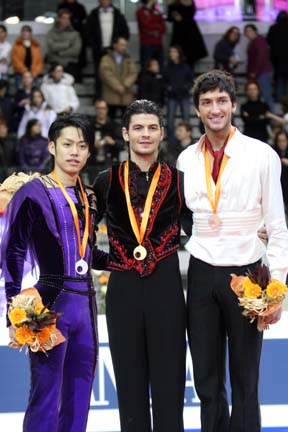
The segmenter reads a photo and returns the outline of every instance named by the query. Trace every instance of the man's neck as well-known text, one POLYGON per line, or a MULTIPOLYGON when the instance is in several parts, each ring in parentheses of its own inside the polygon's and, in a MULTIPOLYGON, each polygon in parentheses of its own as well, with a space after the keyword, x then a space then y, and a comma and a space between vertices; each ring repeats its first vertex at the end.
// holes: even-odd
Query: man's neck
POLYGON ((149 171, 150 166, 157 161, 158 154, 155 158, 155 155, 147 157, 147 156, 131 155, 131 161, 137 164, 141 170, 141 171, 145 172, 149 171))
POLYGON ((229 134, 231 129, 231 124, 227 129, 216 132, 210 130, 206 130, 206 134, 209 141, 213 149, 213 150, 217 151, 221 149, 225 143, 226 140, 229 134))
POLYGON ((76 184, 79 173, 74 173, 72 174, 66 173, 56 167, 55 166, 54 171, 58 178, 64 187, 74 187, 76 184))

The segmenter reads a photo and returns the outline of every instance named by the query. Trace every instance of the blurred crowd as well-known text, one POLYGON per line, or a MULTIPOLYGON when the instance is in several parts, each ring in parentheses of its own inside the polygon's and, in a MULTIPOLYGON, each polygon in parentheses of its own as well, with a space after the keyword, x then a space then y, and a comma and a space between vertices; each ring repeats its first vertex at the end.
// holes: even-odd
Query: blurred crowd
MULTIPOLYGON (((84 84, 88 49, 92 54, 94 83, 93 94, 94 115, 90 117, 95 127, 95 146, 86 169, 88 182, 92 181, 98 171, 118 162, 125 147, 121 135, 121 117, 126 107, 136 98, 151 99, 163 107, 167 126, 163 158, 174 165, 179 153, 198 138, 194 132, 195 123, 191 122, 193 110, 191 98, 191 90, 196 72, 195 65, 209 54, 195 18, 196 8, 193 0, 172 0, 168 5, 164 15, 156 0, 142 0, 136 14, 139 38, 139 61, 129 53, 130 30, 125 17, 113 4, 111 0, 99 0, 99 5, 87 14, 84 4, 76 0, 59 1, 55 23, 46 35, 45 54, 39 41, 34 37, 32 27, 26 24, 21 27, 20 34, 12 43, 8 42, 6 26, 0 23, 0 182, 13 171, 36 172, 46 172, 49 168, 49 156, 47 151, 48 131, 50 125, 58 115, 81 110, 77 84, 84 84), (167 29, 167 21, 171 23, 171 34, 167 51, 163 43, 167 29)), ((284 199, 288 203, 288 52, 282 44, 288 37, 288 14, 282 10, 266 35, 259 34, 257 26, 252 23, 245 24, 242 36, 239 27, 232 25, 215 44, 212 54, 215 68, 222 69, 234 75, 238 83, 239 67, 243 62, 237 50, 241 37, 248 38, 244 96, 238 111, 244 133, 267 142, 274 147, 283 162, 282 176, 284 199)), ((202 125, 197 124, 197 130, 203 132, 202 125)))

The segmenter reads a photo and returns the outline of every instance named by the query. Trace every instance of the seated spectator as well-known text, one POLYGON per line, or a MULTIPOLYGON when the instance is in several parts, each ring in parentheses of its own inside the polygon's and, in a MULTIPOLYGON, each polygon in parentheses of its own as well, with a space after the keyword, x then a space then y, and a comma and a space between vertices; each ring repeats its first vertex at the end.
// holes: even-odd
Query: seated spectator
POLYGON ((21 138, 19 142, 19 160, 20 170, 26 172, 44 172, 47 163, 50 157, 48 150, 48 139, 41 135, 41 129, 42 127, 40 121, 37 119, 30 119, 27 123, 25 133, 21 138))
POLYGON ((102 98, 109 104, 109 111, 111 118, 115 118, 118 110, 120 111, 120 115, 122 116, 126 108, 134 99, 134 87, 137 77, 137 69, 136 64, 132 57, 127 52, 127 40, 122 37, 118 37, 114 40, 112 50, 102 57, 99 68, 99 74, 102 85, 102 98))
POLYGON ((25 105, 29 104, 32 91, 34 87, 33 84, 33 77, 30 71, 25 71, 22 75, 21 87, 17 90, 14 96, 14 103, 13 126, 13 130, 17 131, 20 122, 25 109, 25 105))
POLYGON ((236 52, 235 47, 239 43, 240 39, 240 30, 237 26, 233 26, 228 29, 220 40, 216 43, 214 51, 215 68, 218 69, 224 70, 230 73, 234 72, 239 63, 239 56, 236 52))
POLYGON ((144 68, 146 64, 151 58, 155 58, 158 60, 161 70, 163 69, 164 61, 163 46, 163 42, 162 38, 166 31, 165 21, 157 6, 157 0, 141 0, 142 6, 137 9, 136 16, 138 24, 140 48, 140 59, 141 67, 144 68))
POLYGON ((281 176, 281 183, 283 195, 284 205, 285 203, 286 213, 288 209, 288 135, 285 131, 281 130, 275 135, 274 144, 274 148, 281 160, 282 165, 281 176))
POLYGON ((18 164, 17 143, 15 138, 9 134, 9 130, 7 122, 5 119, 0 119, 0 168, 2 166, 1 175, 5 177, 14 169, 11 167, 15 167, 18 164), (11 170, 8 169, 11 168, 11 170))
POLYGON ((147 99, 152 101, 156 103, 161 106, 163 105, 164 101, 164 88, 163 77, 160 72, 160 68, 159 63, 157 59, 150 59, 147 63, 145 68, 140 73, 138 79, 138 99, 147 99))
POLYGON ((240 112, 241 110, 241 116, 244 124, 244 128, 243 133, 248 136, 258 139, 265 142, 268 142, 269 136, 268 128, 270 121, 268 117, 268 113, 270 113, 268 104, 260 100, 260 88, 259 84, 255 81, 248 81, 245 86, 245 93, 248 101, 241 105, 240 112))
POLYGON ((76 81, 80 81, 79 57, 82 45, 81 39, 79 34, 73 27, 71 23, 71 14, 69 10, 62 9, 58 13, 58 18, 54 25, 47 34, 47 61, 49 65, 57 63, 57 64, 62 65, 66 72, 72 74, 76 81))
POLYGON ((52 122, 56 119, 56 112, 51 109, 45 100, 42 92, 38 89, 32 90, 29 104, 25 104, 25 110, 24 112, 18 128, 17 135, 18 138, 22 137, 25 133, 28 122, 32 119, 36 119, 40 121, 41 127, 41 135, 46 138, 48 137, 48 131, 52 122))
POLYGON ((11 60, 11 45, 7 40, 7 28, 3 25, 1 23, 0 28, 0 79, 4 79, 7 80, 8 78, 8 68, 10 64, 11 60))
POLYGON ((168 145, 172 145, 175 144, 174 125, 175 118, 178 106, 180 107, 182 121, 189 122, 191 105, 190 100, 190 92, 193 82, 193 73, 191 68, 184 60, 182 49, 178 46, 171 46, 169 49, 169 61, 164 70, 163 75, 165 90, 167 109, 167 133, 168 145))
POLYGON ((32 28, 28 25, 24 25, 21 29, 20 37, 16 38, 12 48, 11 59, 13 67, 15 74, 15 83, 17 90, 20 86, 22 74, 26 71, 30 71, 31 72, 36 85, 37 83, 37 79, 42 72, 44 65, 40 44, 38 41, 32 38, 32 28))
POLYGON ((8 89, 8 82, 9 81, 0 79, 0 118, 5 119, 10 129, 12 124, 13 105, 13 101, 7 93, 8 89))
POLYGON ((182 121, 177 124, 177 125, 175 129, 175 136, 176 140, 174 146, 168 146, 167 151, 168 149, 166 156, 165 154, 165 158, 166 162, 173 166, 175 166, 178 157, 181 152, 188 146, 192 144, 192 128, 190 124, 186 122, 182 121))
POLYGON ((66 113, 70 113, 76 111, 79 106, 79 100, 73 86, 74 80, 73 76, 69 74, 64 72, 63 66, 56 64, 51 67, 49 74, 45 75, 42 82, 41 89, 44 95, 45 99, 51 108, 58 114, 66 113))

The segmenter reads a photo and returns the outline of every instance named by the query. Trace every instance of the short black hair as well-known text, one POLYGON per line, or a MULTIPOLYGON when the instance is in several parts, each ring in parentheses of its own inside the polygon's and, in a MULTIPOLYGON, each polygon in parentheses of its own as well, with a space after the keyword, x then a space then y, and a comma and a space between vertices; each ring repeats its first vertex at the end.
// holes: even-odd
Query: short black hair
POLYGON ((258 34, 258 29, 255 24, 251 23, 247 24, 246 24, 244 28, 244 33, 245 31, 245 30, 249 28, 253 30, 254 32, 258 34))
POLYGON ((61 134, 62 130, 67 127, 74 127, 82 131, 84 140, 88 145, 90 153, 92 152, 94 145, 95 135, 94 128, 91 121, 88 116, 78 113, 71 114, 63 114, 57 117, 55 121, 51 125, 49 129, 48 134, 49 141, 53 141, 56 145, 57 140, 61 134))
POLYGON ((122 119, 122 126, 126 128, 128 131, 132 115, 143 114, 151 114, 157 116, 159 121, 160 127, 164 127, 163 117, 162 115, 160 106, 158 105, 154 102, 149 100, 143 99, 138 99, 133 102, 127 107, 122 119))
POLYGON ((209 72, 201 74, 195 81, 192 90, 194 105, 198 110, 199 104, 199 98, 201 94, 218 89, 221 91, 224 91, 228 93, 232 103, 236 103, 236 93, 235 82, 233 76, 227 72, 220 70, 215 69, 209 72))
POLYGON ((0 25, 0 29, 6 33, 7 33, 7 27, 5 25, 1 24, 0 25))

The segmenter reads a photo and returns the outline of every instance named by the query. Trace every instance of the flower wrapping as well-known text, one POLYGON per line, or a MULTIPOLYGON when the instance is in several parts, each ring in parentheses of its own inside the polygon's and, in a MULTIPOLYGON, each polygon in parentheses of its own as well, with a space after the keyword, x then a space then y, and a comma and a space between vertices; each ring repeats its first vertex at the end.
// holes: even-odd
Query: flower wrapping
POLYGON ((65 339, 61 332, 56 327, 56 318, 62 314, 50 310, 43 305, 41 297, 37 289, 35 287, 22 290, 20 294, 12 297, 8 310, 8 316, 11 323, 10 332, 11 341, 8 345, 13 348, 20 348, 20 350, 25 346, 33 352, 41 351, 45 353, 57 345, 65 341, 65 339))
POLYGON ((268 327, 264 318, 274 313, 280 309, 285 298, 285 294, 288 290, 286 285, 277 280, 271 278, 269 270, 267 266, 263 264, 256 266, 255 270, 247 272, 247 276, 231 274, 231 288, 237 296, 240 304, 243 308, 242 314, 250 319, 250 323, 257 319, 257 327, 259 331, 262 331, 268 327))

